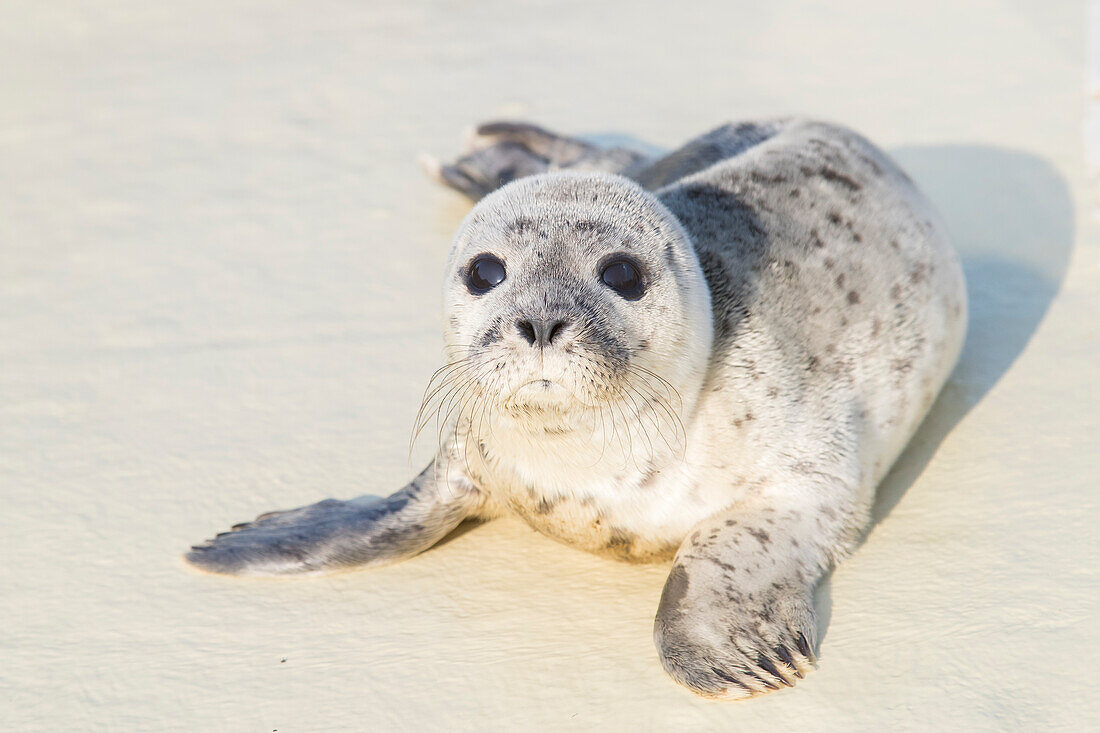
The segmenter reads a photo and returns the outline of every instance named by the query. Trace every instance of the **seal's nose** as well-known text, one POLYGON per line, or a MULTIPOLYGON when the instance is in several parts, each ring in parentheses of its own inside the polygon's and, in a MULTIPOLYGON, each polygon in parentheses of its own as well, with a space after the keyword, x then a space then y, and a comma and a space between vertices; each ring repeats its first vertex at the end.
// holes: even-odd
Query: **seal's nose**
POLYGON ((554 339, 560 334, 566 325, 566 321, 559 319, 519 319, 516 323, 517 330, 524 339, 532 346, 542 348, 553 343, 554 339))

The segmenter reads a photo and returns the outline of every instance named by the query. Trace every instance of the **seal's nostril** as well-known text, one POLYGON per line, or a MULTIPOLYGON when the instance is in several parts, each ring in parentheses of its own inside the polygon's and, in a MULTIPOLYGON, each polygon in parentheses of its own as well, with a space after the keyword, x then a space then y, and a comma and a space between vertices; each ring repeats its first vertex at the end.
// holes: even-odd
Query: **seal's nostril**
POLYGON ((517 330, 530 345, 535 345, 537 338, 535 329, 530 321, 523 319, 521 319, 516 321, 517 330))
POLYGON ((529 345, 542 348, 553 342, 555 338, 560 334, 567 324, 565 320, 538 320, 518 319, 516 323, 517 330, 529 345))
POLYGON ((553 343, 554 338, 561 332, 565 325, 564 321, 559 320, 549 324, 549 327, 547 331, 546 342, 549 343, 553 343))

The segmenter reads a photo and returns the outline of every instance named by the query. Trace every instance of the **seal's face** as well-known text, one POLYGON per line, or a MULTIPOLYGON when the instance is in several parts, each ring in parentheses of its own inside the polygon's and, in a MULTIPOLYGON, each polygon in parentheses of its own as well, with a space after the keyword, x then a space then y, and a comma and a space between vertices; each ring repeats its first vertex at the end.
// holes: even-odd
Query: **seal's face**
POLYGON ((619 233, 590 221, 565 223, 568 236, 551 236, 549 226, 541 229, 538 220, 522 219, 514 223, 498 241, 481 243, 487 251, 475 252, 455 269, 455 310, 465 313, 455 334, 470 358, 492 369, 477 378, 489 397, 511 413, 527 413, 538 418, 558 418, 544 413, 570 412, 623 398, 640 353, 648 348, 650 331, 637 313, 656 299, 649 290, 660 285, 661 273, 625 245, 619 233))
POLYGON ((523 179, 487 197, 474 208, 455 237, 445 281, 446 338, 451 364, 441 370, 439 396, 446 395, 446 408, 478 425, 508 415, 517 427, 546 435, 598 429, 601 421, 630 422, 658 412, 678 421, 686 392, 693 395, 703 375, 711 341, 710 299, 691 246, 679 224, 654 198, 625 179, 603 175, 552 174, 523 179))

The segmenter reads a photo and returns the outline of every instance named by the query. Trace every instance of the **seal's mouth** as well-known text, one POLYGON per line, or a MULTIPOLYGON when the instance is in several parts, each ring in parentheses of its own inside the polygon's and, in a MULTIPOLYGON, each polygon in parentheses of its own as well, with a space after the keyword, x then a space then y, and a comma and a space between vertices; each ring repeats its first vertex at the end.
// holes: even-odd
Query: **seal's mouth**
POLYGON ((551 379, 541 378, 528 381, 521 385, 509 396, 510 400, 517 402, 559 402, 576 399, 573 393, 560 383, 551 379))
POLYGON ((577 416, 601 409, 601 405, 586 401, 572 390, 559 382, 551 379, 541 378, 525 382, 513 391, 503 402, 503 406, 508 412, 529 418, 554 415, 557 420, 566 415, 577 416))
POLYGON ((570 389, 560 382, 546 378, 536 378, 524 382, 512 391, 503 402, 505 409, 530 416, 541 413, 569 413, 585 407, 585 403, 570 389))
POLYGON ((540 388, 545 391, 548 391, 556 387, 561 387, 561 385, 552 380, 543 378, 543 379, 532 380, 522 385, 520 389, 531 388, 539 389, 540 388))

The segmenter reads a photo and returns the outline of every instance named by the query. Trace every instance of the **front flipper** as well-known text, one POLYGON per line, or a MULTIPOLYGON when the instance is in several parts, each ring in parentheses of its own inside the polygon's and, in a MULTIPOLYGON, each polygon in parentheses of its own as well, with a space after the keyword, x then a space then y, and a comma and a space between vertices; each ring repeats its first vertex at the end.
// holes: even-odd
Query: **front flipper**
POLYGON ((730 699, 744 698, 792 685, 810 670, 815 660, 816 623, 812 602, 813 591, 831 557, 844 551, 836 540, 851 526, 838 511, 831 511, 819 522, 815 512, 764 505, 755 507, 734 507, 699 524, 680 548, 663 593, 653 631, 663 667, 674 679, 702 696, 730 699))
POLYGON ((330 499, 293 510, 267 513, 250 522, 237 525, 203 544, 195 546, 185 556, 188 562, 200 569, 220 574, 261 576, 316 573, 352 567, 388 564, 416 555, 434 545, 477 508, 477 495, 471 484, 461 476, 444 477, 434 462, 406 487, 386 499, 374 501, 330 499))

